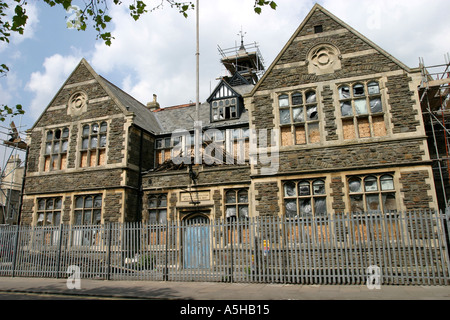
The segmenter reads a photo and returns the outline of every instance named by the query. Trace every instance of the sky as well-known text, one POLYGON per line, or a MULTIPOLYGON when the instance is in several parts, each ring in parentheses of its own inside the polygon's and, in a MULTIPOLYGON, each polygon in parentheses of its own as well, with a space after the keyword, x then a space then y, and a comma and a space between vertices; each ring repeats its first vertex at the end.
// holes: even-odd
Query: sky
MULTIPOLYGON (((110 4, 109 15, 113 18, 108 28, 114 37, 111 47, 96 39, 96 32, 90 27, 86 32, 67 28, 67 21, 74 12, 65 12, 62 8, 52 8, 41 1, 28 1, 27 12, 29 18, 24 35, 14 35, 9 44, 0 44, 0 63, 6 63, 10 70, 6 77, 0 77, 0 104, 14 105, 21 104, 25 111, 25 115, 12 119, 22 132, 30 129, 82 58, 86 59, 96 72, 127 92, 144 104, 152 100, 155 93, 162 108, 196 101, 196 11, 189 11, 188 19, 169 6, 147 13, 136 22, 128 14, 126 4, 129 0, 122 0, 125 5, 117 6, 110 4)), ((423 58, 426 65, 443 64, 450 49, 450 24, 448 20, 448 0, 333 0, 275 0, 278 6, 276 10, 265 7, 260 15, 253 12, 254 0, 199 0, 200 102, 205 101, 218 83, 218 78, 227 74, 220 62, 219 47, 223 49, 233 47, 240 42, 239 31, 244 31, 244 44, 257 43, 267 69, 316 2, 409 67, 419 67, 419 57, 423 58)), ((6 131, 11 119, 7 119, 0 127, 0 134, 6 131)), ((74 0, 72 4, 81 6, 84 1, 74 0)), ((149 7, 160 0, 148 1, 149 7)))

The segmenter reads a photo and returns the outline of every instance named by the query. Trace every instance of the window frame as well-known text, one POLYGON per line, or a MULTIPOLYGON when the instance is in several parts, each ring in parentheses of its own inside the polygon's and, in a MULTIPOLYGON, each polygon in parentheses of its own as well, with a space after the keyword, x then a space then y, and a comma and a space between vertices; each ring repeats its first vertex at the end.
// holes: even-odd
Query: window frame
POLYGON ((159 225, 166 224, 168 220, 168 195, 165 193, 161 194, 149 194, 147 198, 147 203, 148 207, 147 211, 148 217, 148 223, 154 225, 159 225), (153 198, 154 199, 156 200, 156 206, 152 206, 151 202, 153 198), (152 211, 153 211, 155 215, 155 219, 152 219, 152 211), (164 197, 165 205, 164 202, 162 206, 162 200, 164 197), (160 215, 164 211, 165 211, 164 216, 160 215))
POLYGON ((211 118, 212 122, 217 122, 235 119, 238 119, 240 116, 239 107, 240 109, 239 96, 229 96, 225 97, 211 101, 211 118), (234 111, 231 110, 234 106, 234 111), (222 113, 222 118, 219 117, 222 113))
POLYGON ((276 100, 278 108, 279 125, 281 133, 281 146, 316 145, 322 143, 321 116, 319 98, 317 88, 306 88, 304 89, 294 90, 290 92, 279 93, 276 100), (288 116, 288 121, 284 121, 282 113, 288 116), (315 100, 309 101, 310 94, 313 94, 315 100), (315 109, 312 114, 316 114, 312 118, 310 115, 309 110, 313 110, 315 109), (283 141, 284 134, 287 134, 287 142, 283 141), (300 101, 298 100, 300 96, 300 101))
POLYGON ((108 141, 109 123, 106 121, 98 121, 94 122, 86 123, 80 125, 80 143, 79 148, 80 152, 79 167, 83 168, 103 166, 107 164, 107 149, 108 141), (93 146, 94 138, 96 138, 96 145, 93 146), (94 126, 97 126, 97 132, 94 132, 94 126), (103 127, 107 128, 103 131, 101 130, 103 127), (85 128, 89 128, 86 133, 85 128), (85 141, 87 145, 85 147, 85 141), (85 159, 85 162, 82 160, 85 159))
POLYGON ((367 80, 355 81, 351 82, 341 83, 336 86, 339 104, 339 114, 341 119, 343 130, 343 140, 364 139, 378 137, 382 137, 387 135, 387 129, 385 116, 386 112, 381 79, 369 79, 367 80), (375 121, 384 123, 381 134, 377 134, 375 121), (345 129, 346 125, 352 124, 353 132, 348 133, 345 129), (374 106, 380 105, 377 109, 373 110, 371 102, 378 101, 374 106), (364 101, 364 108, 365 112, 361 112, 362 101, 364 101), (343 88, 347 88, 345 96, 342 91, 343 88), (374 87, 378 88, 374 92, 370 92, 374 87), (361 87, 363 88, 363 94, 360 93, 361 87))
POLYGON ((321 178, 310 178, 282 181, 283 214, 287 218, 313 218, 326 217, 328 213, 327 207, 328 197, 326 185, 326 178, 319 177, 321 178), (296 212, 294 215, 290 214, 288 216, 287 202, 294 203, 295 200, 296 212), (301 211, 302 206, 301 205, 302 201, 306 201, 309 200, 309 205, 311 209, 310 213, 301 211), (315 206, 318 200, 324 200, 324 211, 319 213, 317 212, 319 208, 315 206), (288 195, 286 187, 287 184, 293 184, 295 193, 288 195), (301 191, 301 185, 305 186, 308 185, 308 193, 303 193, 306 191, 301 191), (315 193, 315 187, 322 187, 322 192, 315 193))
POLYGON ((67 162, 69 146, 70 130, 68 126, 65 126, 61 128, 50 128, 45 130, 43 153, 44 158, 43 167, 43 171, 47 172, 63 170, 67 168, 67 162), (59 138, 56 138, 56 132, 59 132, 59 138), (49 140, 49 134, 51 134, 51 138, 49 140), (58 150, 54 150, 57 145, 58 150))
POLYGON ((103 194, 83 194, 74 196, 73 225, 77 226, 94 225, 99 225, 102 223, 103 211, 103 194), (90 223, 85 223, 86 217, 86 213, 90 212, 90 223), (92 206, 86 206, 86 202, 89 198, 92 199, 92 206), (79 224, 78 222, 77 215, 79 212, 81 215, 81 220, 79 224), (82 207, 78 206, 78 199, 82 199, 82 207), (100 205, 96 205, 96 200, 100 199, 100 205), (96 214, 99 213, 100 215, 98 220, 96 214))
POLYGON ((224 216, 227 221, 244 220, 248 219, 250 216, 250 207, 249 188, 233 188, 231 189, 224 189, 224 216), (227 194, 234 194, 235 202, 228 202, 227 194), (246 193, 246 201, 240 201, 240 193, 246 193), (229 208, 234 208, 234 215, 228 215, 227 210, 229 208), (241 215, 240 208, 247 208, 247 213, 241 215))
POLYGON ((63 207, 62 206, 62 197, 61 196, 57 197, 37 198, 36 207, 36 226, 58 226, 61 224, 62 220, 63 207), (47 206, 50 200, 53 204, 53 208, 48 208, 47 206), (52 222, 48 223, 48 217, 51 213, 51 221, 52 222), (45 202, 43 209, 40 205, 41 202, 45 202), (40 224, 40 215, 42 215, 42 219, 40 224), (54 218, 59 214, 59 219, 54 218), (59 201, 59 207, 56 205, 59 201))
MULTIPOLYGON (((381 212, 387 214, 398 212, 398 194, 395 183, 395 177, 393 173, 367 173, 369 174, 347 176, 347 184, 348 198, 350 211, 353 213, 377 213, 381 212), (385 195, 387 200, 389 195, 394 195, 392 203, 395 204, 395 209, 387 209, 384 207, 388 204, 383 201, 383 195, 385 195), (370 177, 376 179, 376 189, 371 190, 367 188, 366 183, 370 177), (374 199, 377 195, 378 209, 370 209, 369 206, 368 197, 374 199), (352 200, 352 198, 361 197, 362 199, 357 201, 363 204, 363 209, 354 210, 354 206, 357 203, 352 200), (360 181, 360 187, 359 191, 352 191, 351 183, 358 180, 360 181), (392 185, 392 189, 384 189, 383 186, 382 181, 389 181, 392 185), (390 177, 390 180, 381 180, 386 177, 390 177)), ((373 184, 368 187, 374 188, 373 184)), ((389 201, 392 201, 391 197, 389 201)))

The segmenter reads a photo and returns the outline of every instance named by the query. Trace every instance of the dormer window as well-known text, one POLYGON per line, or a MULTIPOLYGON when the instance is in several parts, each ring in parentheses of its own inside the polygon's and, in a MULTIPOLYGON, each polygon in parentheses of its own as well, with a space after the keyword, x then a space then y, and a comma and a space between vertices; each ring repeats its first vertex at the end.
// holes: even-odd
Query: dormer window
POLYGON ((238 108, 237 99, 235 98, 227 98, 229 99, 225 99, 212 102, 212 117, 213 121, 218 121, 238 118, 238 108))
MULTIPOLYGON (((213 122, 223 121, 235 119, 239 119, 244 108, 241 93, 235 90, 236 88, 231 86, 226 80, 222 80, 207 100, 210 105, 210 121, 213 122)), ((241 77, 236 77, 235 80, 239 78, 240 80, 245 81, 245 79, 241 77)), ((247 84, 246 87, 250 87, 247 84)))

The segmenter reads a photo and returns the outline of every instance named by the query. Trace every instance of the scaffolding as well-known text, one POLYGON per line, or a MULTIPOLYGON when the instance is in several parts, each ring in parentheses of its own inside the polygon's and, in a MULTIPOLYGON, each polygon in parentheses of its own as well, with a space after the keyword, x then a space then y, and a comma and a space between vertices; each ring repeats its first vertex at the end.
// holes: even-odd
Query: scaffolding
POLYGON ((226 68, 230 75, 233 76, 237 72, 244 76, 250 83, 255 84, 261 78, 265 71, 264 60, 259 48, 258 42, 248 44, 244 44, 242 36, 240 46, 236 45, 234 47, 223 49, 218 45, 218 49, 219 53, 222 57, 221 62, 226 68))
POLYGON ((433 168, 433 172, 438 200, 439 206, 442 210, 450 205, 450 160, 449 156, 450 144, 450 87, 450 57, 448 53, 444 57, 445 63, 436 65, 426 66, 424 62, 423 58, 419 58, 419 64, 421 71, 422 79, 419 88, 419 93, 422 112, 426 132, 428 139, 429 150, 433 168))
MULTIPOLYGON (((23 181, 24 177, 27 146, 23 139, 24 134, 21 130, 21 124, 17 128, 14 121, 5 120, 4 124, 9 122, 10 128, 0 124, 0 155, 1 153, 0 165, 0 224, 4 224, 13 225, 19 223, 19 216, 23 191, 23 181)), ((20 115, 20 123, 22 118, 20 115)))

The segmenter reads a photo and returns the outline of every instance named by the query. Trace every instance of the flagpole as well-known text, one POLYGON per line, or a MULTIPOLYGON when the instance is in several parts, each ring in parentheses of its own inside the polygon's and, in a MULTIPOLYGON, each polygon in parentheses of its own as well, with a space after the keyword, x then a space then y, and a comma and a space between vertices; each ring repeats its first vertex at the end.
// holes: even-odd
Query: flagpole
POLYGON ((200 121, 199 116, 199 54, 200 56, 199 49, 199 0, 197 0, 196 3, 196 122, 200 121))

